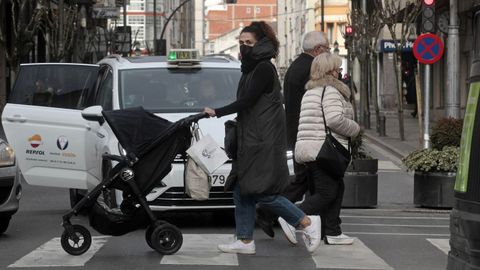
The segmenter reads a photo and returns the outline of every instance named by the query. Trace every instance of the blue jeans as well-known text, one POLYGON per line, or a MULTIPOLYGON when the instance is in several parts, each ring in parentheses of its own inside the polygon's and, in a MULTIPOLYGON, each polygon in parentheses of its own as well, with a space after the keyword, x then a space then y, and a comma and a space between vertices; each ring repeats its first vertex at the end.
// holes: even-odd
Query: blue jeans
POLYGON ((234 187, 233 196, 235 207, 236 235, 238 239, 245 239, 249 240, 253 239, 253 233, 255 225, 256 209, 256 204, 260 203, 263 208, 266 208, 278 216, 282 217, 286 222, 295 227, 297 227, 305 215, 300 209, 287 199, 285 197, 278 195, 254 195, 242 196, 240 193, 240 188, 237 182, 234 187))

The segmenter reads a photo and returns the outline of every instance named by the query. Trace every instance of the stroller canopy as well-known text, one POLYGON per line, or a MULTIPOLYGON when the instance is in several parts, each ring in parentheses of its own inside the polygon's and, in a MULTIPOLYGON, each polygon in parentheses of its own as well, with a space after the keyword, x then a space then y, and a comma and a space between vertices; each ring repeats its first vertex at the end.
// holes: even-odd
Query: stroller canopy
POLYGON ((189 146, 191 142, 190 122, 183 120, 173 123, 145 110, 141 107, 121 110, 107 111, 103 112, 105 119, 122 146, 126 151, 128 157, 135 156, 139 160, 132 166, 135 173, 135 180, 138 186, 144 195, 148 194, 171 170, 171 164, 175 158, 179 153, 184 153, 189 146))

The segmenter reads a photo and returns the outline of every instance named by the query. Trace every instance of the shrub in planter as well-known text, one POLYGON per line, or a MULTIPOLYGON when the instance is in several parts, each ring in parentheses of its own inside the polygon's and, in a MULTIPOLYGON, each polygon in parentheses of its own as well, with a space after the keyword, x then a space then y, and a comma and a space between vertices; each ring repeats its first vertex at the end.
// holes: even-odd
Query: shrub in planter
POLYGON ((368 155, 363 146, 363 131, 359 135, 351 140, 351 145, 352 161, 344 177, 345 189, 342 206, 347 207, 373 207, 377 205, 378 181, 378 177, 377 173, 378 167, 378 160, 368 155))
POLYGON ((432 127, 431 138, 432 148, 440 150, 447 146, 454 146, 459 147, 461 138, 463 123, 463 119, 447 118, 442 118, 436 122, 436 124, 432 127))
POLYGON ((455 177, 458 165, 460 148, 459 149, 463 124, 463 120, 451 118, 443 118, 436 122, 432 129, 431 135, 432 149, 427 149, 417 150, 411 153, 402 160, 408 169, 415 172, 414 179, 414 204, 427 207, 453 207, 455 177))
POLYGON ((408 155, 403 161, 409 171, 415 171, 414 178, 414 204, 422 207, 445 208, 449 208, 453 207, 454 199, 454 188, 456 172, 458 166, 460 147, 446 146, 442 150, 430 149, 417 150, 408 155))

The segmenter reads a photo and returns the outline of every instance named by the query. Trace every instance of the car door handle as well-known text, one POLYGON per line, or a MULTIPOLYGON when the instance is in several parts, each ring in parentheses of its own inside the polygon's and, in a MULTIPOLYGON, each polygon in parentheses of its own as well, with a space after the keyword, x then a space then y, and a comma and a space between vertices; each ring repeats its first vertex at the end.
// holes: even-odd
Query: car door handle
POLYGON ((27 121, 27 118, 24 117, 20 115, 14 115, 12 116, 7 116, 6 119, 7 121, 12 122, 18 122, 22 123, 27 121))

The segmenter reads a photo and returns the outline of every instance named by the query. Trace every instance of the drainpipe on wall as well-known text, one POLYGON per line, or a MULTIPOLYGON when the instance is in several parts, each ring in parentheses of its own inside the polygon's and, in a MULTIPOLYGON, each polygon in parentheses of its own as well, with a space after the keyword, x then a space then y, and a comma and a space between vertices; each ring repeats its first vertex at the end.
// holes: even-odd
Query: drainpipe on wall
POLYGON ((460 54, 459 33, 458 10, 458 0, 450 0, 450 20, 448 30, 447 57, 448 64, 447 69, 447 86, 445 98, 445 105, 446 109, 445 114, 446 117, 460 118, 460 91, 459 72, 460 54))

